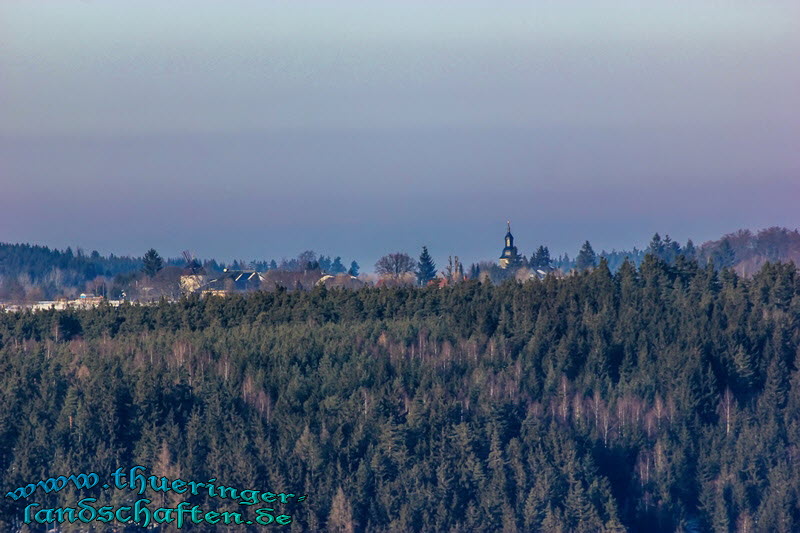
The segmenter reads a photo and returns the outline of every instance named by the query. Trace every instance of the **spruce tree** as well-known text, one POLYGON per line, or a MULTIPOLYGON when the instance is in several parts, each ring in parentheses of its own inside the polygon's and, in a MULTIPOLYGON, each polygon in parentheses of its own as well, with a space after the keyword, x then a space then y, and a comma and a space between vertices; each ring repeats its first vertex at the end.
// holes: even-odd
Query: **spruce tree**
POLYGON ((143 265, 142 270, 148 277, 152 277, 163 268, 163 261, 162 259, 156 250, 151 248, 151 249, 147 251, 143 258, 143 265))
POLYGON ((357 277, 359 274, 360 267, 358 263, 354 260, 351 263, 350 269, 348 270, 348 274, 351 276, 357 277))
POLYGON ((426 246, 423 246, 422 252, 419 258, 416 275, 418 283, 423 286, 436 277, 436 266, 429 253, 426 246))
POLYGON ((328 521, 328 530, 332 532, 352 533, 355 529, 355 526, 352 514, 352 508, 350 502, 348 501, 342 488, 339 487, 336 492, 331 504, 331 509, 328 521))
POLYGON ((736 257, 736 253, 728 239, 724 239, 713 253, 712 257, 715 267, 719 270, 732 267, 735 263, 736 257))
POLYGON ((576 259, 576 268, 581 271, 591 268, 596 267, 596 255, 587 239, 580 250, 576 259))
POLYGON ((330 267, 330 271, 332 274, 336 274, 345 273, 346 269, 341 261, 341 257, 337 256, 333 261, 330 267))
POLYGON ((530 267, 534 269, 539 269, 546 270, 550 268, 552 261, 548 247, 544 246, 539 246, 537 250, 532 255, 530 262, 530 267))
POLYGON ((663 252, 661 258, 667 262, 667 263, 672 264, 681 252, 680 246, 677 242, 672 240, 669 235, 666 235, 663 242, 663 252))
POLYGON ((687 259, 692 260, 696 258, 696 249, 691 239, 689 239, 686 244, 683 248, 682 253, 687 259))
POLYGON ((650 254, 660 259, 664 259, 665 245, 658 233, 655 233, 646 251, 646 253, 650 254))

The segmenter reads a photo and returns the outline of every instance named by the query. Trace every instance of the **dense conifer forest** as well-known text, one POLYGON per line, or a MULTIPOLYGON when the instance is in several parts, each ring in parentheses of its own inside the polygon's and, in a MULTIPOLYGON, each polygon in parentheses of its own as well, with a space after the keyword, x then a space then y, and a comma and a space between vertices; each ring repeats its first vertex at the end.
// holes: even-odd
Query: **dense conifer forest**
MULTIPOLYGON (((356 291, 332 290, 258 292, 243 296, 193 298, 154 306, 125 305, 84 311, 0 313, 0 478, 3 492, 49 476, 81 472, 107 473, 141 464, 160 475, 308 495, 306 502, 282 506, 293 518, 290 531, 655 531, 800 531, 800 373, 796 370, 800 337, 800 279, 792 264, 767 264, 747 279, 678 257, 671 264, 649 255, 638 268, 626 262, 613 275, 604 260, 593 270, 571 276, 496 285, 469 281, 442 288, 368 288, 356 291)), ((18 531, 26 501, 0 500, 0 531, 18 531)), ((36 500, 47 506, 73 505, 80 495, 71 489, 36 500)), ((199 495, 184 499, 208 509, 241 509, 228 501, 199 495)), ((135 495, 121 490, 98 496, 120 506, 135 495)))

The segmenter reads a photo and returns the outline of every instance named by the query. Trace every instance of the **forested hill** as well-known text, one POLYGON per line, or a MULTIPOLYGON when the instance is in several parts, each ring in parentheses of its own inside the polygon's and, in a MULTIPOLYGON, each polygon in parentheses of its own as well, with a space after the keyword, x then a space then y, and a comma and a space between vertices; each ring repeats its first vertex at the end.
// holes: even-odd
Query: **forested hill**
POLYGON ((740 274, 749 275, 757 271, 767 262, 792 262, 796 265, 800 265, 800 232, 779 227, 773 227, 759 231, 755 234, 747 230, 742 230, 723 236, 720 240, 705 242, 700 249, 700 257, 714 261, 720 267, 734 267, 740 274))
POLYGON ((86 254, 79 248, 76 253, 69 247, 63 251, 39 245, 0 243, 0 281, 5 285, 4 292, 12 293, 16 290, 24 290, 26 285, 40 288, 43 295, 53 292, 63 287, 82 287, 86 282, 99 276, 112 277, 119 274, 137 271, 142 267, 142 258, 120 257, 114 255, 102 256, 96 251, 86 254))
MULTIPOLYGON (((613 276, 603 263, 593 271, 567 278, 494 285, 471 281, 444 288, 286 291, 84 311, 0 314, 0 483, 3 493, 43 477, 76 472, 107 472, 142 464, 157 474, 195 480, 215 479, 227 485, 308 494, 307 502, 283 508, 295 518, 291 531, 649 531, 800 531, 800 375, 796 367, 800 338, 800 280, 794 266, 769 264, 748 280, 677 258, 673 266, 649 256, 638 270, 627 263, 613 276)), ((26 503, 0 499, 0 531, 15 531, 26 503)), ((219 498, 194 496, 186 498, 203 509, 244 510, 219 498)), ((73 505, 80 495, 67 491, 37 499, 43 505, 73 505)), ((118 490, 91 494, 118 507, 138 496, 118 490)))
MULTIPOLYGON (((711 263, 719 270, 726 268, 734 268, 740 275, 749 276, 756 272, 767 262, 792 262, 796 265, 800 265, 800 231, 779 227, 770 227, 754 233, 749 230, 740 230, 723 236, 719 239, 706 242, 696 248, 691 239, 683 246, 666 235, 663 239, 657 232, 644 250, 633 249, 625 251, 602 252, 598 255, 606 258, 612 271, 616 271, 624 260, 628 259, 639 265, 646 255, 650 254, 669 263, 673 262, 680 254, 689 259, 695 259, 701 264, 711 263)), ((575 267, 575 261, 561 261, 560 267, 566 270, 575 267)))

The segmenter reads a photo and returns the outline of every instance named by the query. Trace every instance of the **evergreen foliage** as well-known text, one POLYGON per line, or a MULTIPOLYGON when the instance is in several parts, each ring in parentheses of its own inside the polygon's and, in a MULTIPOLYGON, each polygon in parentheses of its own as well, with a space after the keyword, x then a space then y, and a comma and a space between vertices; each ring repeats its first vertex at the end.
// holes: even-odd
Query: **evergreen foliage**
POLYGON ((143 257, 143 263, 142 270, 145 275, 149 277, 154 277, 164 266, 163 260, 156 250, 151 248, 151 249, 147 251, 143 257))
POLYGON ((576 258, 575 266, 580 271, 592 268, 596 265, 597 258, 595 252, 587 239, 581 248, 576 258))
POLYGON ((336 256, 333 261, 330 267, 329 272, 334 275, 343 273, 347 271, 343 264, 340 256, 336 256))
POLYGON ((548 247, 542 245, 532 254, 529 262, 529 266, 534 269, 540 269, 546 271, 551 268, 552 261, 548 247))
POLYGON ((437 271, 436 266, 430 255, 426 246, 423 246, 421 254, 417 263, 417 268, 416 275, 418 284, 423 286, 436 277, 437 271))
MULTIPOLYGON (((626 260, 613 275, 605 261, 582 275, 493 285, 472 280, 440 289, 386 288, 257 292, 247 296, 187 298, 173 304, 105 306, 85 311, 0 313, 0 484, 6 490, 51 475, 76 472, 108 472, 140 463, 169 476, 308 495, 308 501, 289 510, 296 520, 293 531, 677 531, 800 531, 800 472, 796 447, 800 439, 800 279, 794 265, 769 263, 750 279, 682 259, 671 264, 649 255, 639 268, 626 260)), ((15 531, 25 502, 0 499, 0 531, 15 531)), ((36 500, 48 507, 74 504, 78 494, 66 491, 36 500)), ((222 500, 195 495, 188 500, 207 510, 227 508, 222 500)), ((125 491, 110 491, 119 506, 131 498, 125 491)))

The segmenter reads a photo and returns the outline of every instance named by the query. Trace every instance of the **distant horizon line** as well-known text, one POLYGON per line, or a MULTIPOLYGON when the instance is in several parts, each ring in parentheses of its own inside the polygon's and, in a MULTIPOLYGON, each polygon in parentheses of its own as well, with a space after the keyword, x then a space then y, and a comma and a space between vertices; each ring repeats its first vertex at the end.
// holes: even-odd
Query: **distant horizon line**
MULTIPOLYGON (((142 252, 142 255, 118 254, 112 251, 102 253, 95 249, 90 250, 80 245, 68 245, 62 248, 55 245, 43 244, 39 242, 20 242, 0 241, 0 246, 24 246, 45 248, 51 251, 64 254, 70 251, 77 256, 79 251, 88 259, 96 251, 101 258, 114 258, 126 260, 141 260, 144 255, 150 248, 142 252)), ((190 250, 195 258, 203 262, 215 262, 225 267, 235 262, 248 264, 258 262, 269 262, 274 261, 279 264, 284 261, 296 260, 300 255, 306 252, 312 252, 318 257, 328 257, 332 260, 339 256, 343 263, 348 263, 356 259, 347 259, 343 256, 329 253, 321 252, 309 248, 292 255, 282 255, 278 256, 246 259, 240 258, 227 259, 211 256, 202 257, 190 250)), ((752 235, 756 236, 762 232, 773 229, 778 229, 796 233, 800 232, 800 227, 792 228, 784 226, 774 225, 755 229, 741 228, 721 235, 716 239, 710 239, 698 244, 690 237, 684 244, 690 241, 698 249, 708 244, 720 241, 727 237, 732 237, 742 232, 748 232, 752 235)), ((608 250, 604 248, 599 251, 595 250, 597 256, 626 253, 644 252, 648 247, 649 242, 642 247, 635 245, 629 248, 608 250)), ((183 261, 182 251, 173 256, 168 254, 162 256, 166 262, 183 261)), ((496 258, 483 258, 470 262, 476 264, 484 262, 496 262, 496 258)), ((571 260, 575 259, 567 252, 562 252, 550 257, 557 259, 565 255, 571 260)), ((384 254, 399 252, 406 253, 413 257, 416 254, 401 250, 387 250, 384 254)), ((668 233, 655 232, 653 236, 659 235, 662 240, 669 237, 668 233)), ((584 242, 592 242, 587 239, 577 244, 577 251, 584 242)), ((425 247, 431 248, 426 244, 419 244, 419 252, 425 247)), ((372 266, 359 263, 360 268, 372 266)), ((447 256, 460 257, 456 254, 447 254, 447 256)), ((546 244, 540 244, 546 247, 553 253, 546 244)), ((531 250, 535 253, 537 245, 531 250)), ((671 238, 673 242, 682 243, 671 238)), ((529 255, 521 253, 520 257, 529 255)), ((502 245, 502 237, 498 239, 502 245)), ((508 224, 513 222, 507 219, 508 224)))

